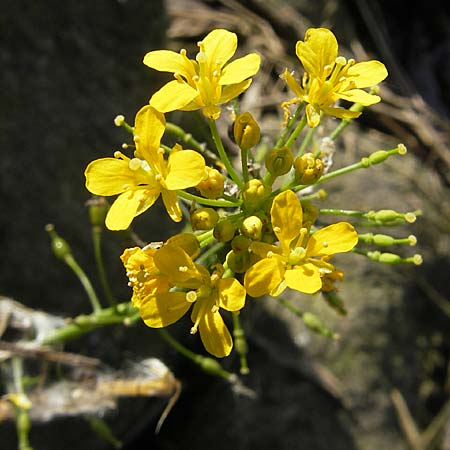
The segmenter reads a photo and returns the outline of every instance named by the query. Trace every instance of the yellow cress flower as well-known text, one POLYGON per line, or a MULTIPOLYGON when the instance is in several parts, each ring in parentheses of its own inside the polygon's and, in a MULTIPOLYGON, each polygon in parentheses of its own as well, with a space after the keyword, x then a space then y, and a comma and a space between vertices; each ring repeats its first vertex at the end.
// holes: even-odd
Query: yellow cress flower
POLYGON ((286 287, 306 293, 314 293, 322 288, 322 274, 333 271, 334 267, 326 261, 334 254, 349 251, 358 243, 358 236, 352 225, 343 221, 323 228, 309 236, 309 229, 303 225, 303 214, 300 201, 294 193, 288 190, 277 195, 274 200, 270 211, 273 230, 279 241, 280 247, 259 242, 252 243, 250 248, 262 258, 251 267, 245 274, 244 285, 249 295, 257 297, 267 294, 274 296, 281 294, 286 287))
POLYGON ((227 64, 237 50, 237 35, 224 29, 217 29, 210 32, 198 45, 200 50, 195 60, 188 59, 186 50, 182 49, 179 53, 166 50, 151 51, 145 55, 143 63, 149 67, 160 71, 174 73, 175 80, 169 82, 153 95, 149 104, 161 112, 180 110, 188 111, 201 109, 206 117, 216 120, 220 115, 220 105, 228 102, 239 95, 248 88, 252 81, 251 77, 259 70, 260 58, 256 53, 252 53, 227 64))
POLYGON ((343 57, 338 55, 338 44, 334 35, 330 30, 322 28, 313 28, 307 30, 304 41, 298 41, 296 45, 296 53, 306 71, 301 81, 297 81, 291 73, 285 70, 284 77, 290 89, 295 93, 297 97, 285 103, 283 107, 288 108, 289 104, 307 102, 306 112, 309 127, 316 127, 320 122, 320 112, 339 118, 356 118, 362 113, 332 106, 337 101, 341 99, 367 106, 377 103, 381 100, 379 96, 368 93, 363 88, 372 87, 384 80, 388 74, 386 68, 381 62, 374 60, 357 63, 352 59, 347 60, 343 57))
POLYGON ((170 217, 177 222, 181 221, 182 215, 176 191, 197 185, 205 177, 205 162, 203 157, 198 153, 192 150, 181 150, 180 145, 175 145, 166 161, 163 156, 164 152, 160 147, 160 142, 165 129, 165 116, 147 104, 138 112, 135 119, 134 138, 136 146, 135 157, 129 158, 120 152, 116 152, 113 158, 104 158, 93 161, 87 167, 85 172, 87 189, 94 194, 102 196, 119 195, 112 205, 107 214, 105 224, 111 230, 118 230, 127 229, 134 218, 152 206, 160 195, 170 217))
POLYGON ((193 262, 192 258, 181 247, 168 243, 154 253, 154 261, 161 274, 167 277, 172 285, 181 288, 188 289, 187 292, 176 291, 158 292, 147 297, 140 307, 141 317, 148 326, 156 328, 164 327, 178 321, 189 309, 194 304, 190 319, 195 323, 191 329, 191 335, 199 330, 201 339, 207 351, 217 357, 224 357, 230 354, 233 345, 231 336, 219 312, 219 308, 231 311, 238 311, 244 307, 246 294, 244 287, 234 278, 222 278, 223 272, 223 267, 218 265, 212 275, 202 266, 193 262))

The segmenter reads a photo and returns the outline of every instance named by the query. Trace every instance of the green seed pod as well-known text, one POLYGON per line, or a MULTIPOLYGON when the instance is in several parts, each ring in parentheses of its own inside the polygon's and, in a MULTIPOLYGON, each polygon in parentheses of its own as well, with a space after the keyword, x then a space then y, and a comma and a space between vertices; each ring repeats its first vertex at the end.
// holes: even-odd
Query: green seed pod
POLYGON ((274 176, 280 176, 285 174, 289 172, 293 164, 294 160, 293 154, 289 148, 284 147, 282 148, 276 148, 271 150, 267 155, 265 161, 265 165, 268 171, 274 176))
POLYGON ((308 153, 296 158, 294 162, 295 174, 296 179, 300 184, 307 185, 312 184, 319 180, 323 173, 323 163, 320 158, 315 158, 312 153, 308 153))
POLYGON ((203 207, 192 211, 190 214, 190 219, 191 225, 193 230, 209 230, 213 228, 217 223, 219 219, 218 213, 212 208, 203 207))
POLYGON ((235 235, 236 229, 235 225, 228 219, 223 219, 216 224, 214 228, 213 235, 217 241, 222 242, 227 242, 233 239, 234 235, 235 235))
POLYGON ((46 227, 46 231, 47 231, 50 237, 51 241, 51 246, 52 250, 57 258, 64 260, 66 258, 71 256, 72 254, 71 248, 67 242, 57 234, 52 224, 48 224, 46 227))
POLYGON ((249 112, 245 112, 237 117, 234 123, 233 129, 235 142, 240 148, 245 150, 249 149, 253 147, 259 142, 260 136, 260 127, 252 116, 249 112))

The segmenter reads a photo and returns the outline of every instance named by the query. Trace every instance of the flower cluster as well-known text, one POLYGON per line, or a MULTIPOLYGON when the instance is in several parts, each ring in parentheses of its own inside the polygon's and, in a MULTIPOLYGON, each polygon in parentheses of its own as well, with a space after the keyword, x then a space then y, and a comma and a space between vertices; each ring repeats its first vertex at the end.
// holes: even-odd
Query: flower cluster
MULTIPOLYGON (((398 255, 365 249, 364 245, 394 245, 413 241, 376 234, 358 234, 356 221, 361 220, 373 225, 391 225, 414 221, 414 214, 383 210, 375 211, 321 210, 312 202, 323 197, 323 190, 314 188, 332 178, 381 163, 392 155, 405 153, 404 145, 373 153, 350 166, 331 171, 333 142, 349 122, 360 115, 363 107, 380 101, 380 97, 363 89, 374 87, 388 75, 385 66, 379 61, 356 62, 338 55, 338 43, 330 29, 308 29, 304 40, 296 43, 296 53, 305 70, 299 82, 288 68, 282 76, 296 97, 283 103, 286 121, 278 139, 260 161, 256 161, 261 132, 260 126, 248 111, 236 116, 231 132, 240 155, 240 171, 230 160, 217 128, 223 105, 236 98, 249 87, 260 66, 260 55, 253 53, 230 61, 237 50, 237 35, 224 29, 213 30, 198 45, 199 51, 194 59, 189 59, 185 49, 178 52, 160 50, 149 52, 144 58, 144 64, 155 70, 173 73, 174 78, 151 96, 149 103, 137 112, 133 126, 128 125, 121 115, 115 121, 133 134, 133 144, 124 144, 124 149, 133 148, 132 155, 116 151, 113 158, 101 158, 90 163, 85 172, 87 190, 98 196, 117 196, 108 211, 105 223, 109 230, 126 230, 134 218, 148 210, 160 196, 170 218, 177 223, 187 218, 184 232, 168 238, 165 242, 126 249, 121 258, 133 291, 132 302, 148 327, 161 328, 177 322, 190 310, 191 334, 198 332, 206 350, 218 358, 229 355, 233 347, 232 335, 226 324, 230 312, 236 329, 238 316, 245 306, 247 296, 260 297, 267 295, 277 298, 287 289, 309 294, 321 293, 332 306, 338 304, 336 282, 343 280, 343 272, 334 266, 334 255, 351 251, 381 262, 421 262, 418 256, 402 258, 398 255), (205 164, 205 155, 213 153, 175 125, 166 122, 164 114, 175 110, 190 111, 201 110, 208 122, 216 150, 216 168, 205 164), (342 119, 336 131, 320 145, 313 134, 324 115, 342 119), (162 143, 165 133, 175 134, 190 150, 176 144, 171 148, 162 143), (353 222, 339 221, 326 225, 322 217, 329 214, 349 216, 353 222), (307 125, 310 129, 300 145, 295 142, 307 125), (349 107, 337 106, 340 99, 354 104, 349 107)), ((319 319, 305 313, 300 315, 307 326, 326 335, 326 331, 319 319)))

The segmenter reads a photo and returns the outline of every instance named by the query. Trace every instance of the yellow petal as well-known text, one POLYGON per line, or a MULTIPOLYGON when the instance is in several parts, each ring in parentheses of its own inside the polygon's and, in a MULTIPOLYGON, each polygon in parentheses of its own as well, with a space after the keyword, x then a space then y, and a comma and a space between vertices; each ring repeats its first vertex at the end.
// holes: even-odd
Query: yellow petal
POLYGON ((233 99, 237 97, 249 87, 252 83, 252 79, 248 79, 236 84, 229 85, 224 87, 222 91, 219 103, 222 104, 227 103, 233 99))
POLYGON ((365 91, 361 89, 350 89, 352 90, 347 90, 343 92, 337 92, 338 97, 348 101, 360 104, 364 106, 368 106, 380 102, 381 98, 377 95, 370 94, 365 91))
POLYGON ((358 242, 358 236, 353 226, 346 222, 340 222, 328 226, 314 233, 309 239, 306 250, 307 256, 323 256, 350 251, 358 242))
POLYGON ((300 84, 290 72, 286 69, 285 70, 283 76, 290 90, 295 93, 298 97, 304 96, 304 92, 300 85, 300 84))
POLYGON ((255 53, 251 53, 241 58, 236 59, 229 64, 223 69, 222 74, 219 80, 219 85, 226 85, 239 83, 244 80, 254 75, 258 72, 260 65, 260 61, 261 59, 259 55, 255 53))
POLYGON ((283 249, 283 254, 288 254, 290 243, 299 235, 302 224, 302 208, 300 202, 295 194, 292 191, 288 190, 279 194, 274 198, 270 213, 271 215, 273 229, 283 249))
POLYGON ((276 289, 283 280, 285 270, 284 265, 280 257, 274 255, 274 256, 260 260, 248 269, 244 278, 244 285, 248 294, 253 297, 260 297, 276 289))
POLYGON ((197 289, 203 282, 204 273, 200 271, 198 267, 186 253, 182 248, 166 244, 154 254, 154 261, 161 273, 167 276, 173 285, 190 289, 197 289))
POLYGON ((150 101, 150 105, 159 111, 163 113, 181 109, 189 104, 198 94, 197 90, 193 88, 186 83, 177 80, 173 80, 166 84, 151 97, 150 101))
POLYGON ((298 266, 293 269, 286 270, 284 277, 286 283, 289 288, 305 293, 311 294, 316 292, 322 287, 322 283, 319 270, 315 265, 308 263, 298 266))
POLYGON ((165 178, 165 185, 167 189, 172 190, 183 189, 195 186, 203 180, 205 175, 205 161, 202 155, 195 151, 191 150, 180 151, 172 152, 168 158, 167 175, 165 178))
POLYGON ((130 186, 136 186, 142 182, 138 177, 137 173, 129 168, 129 162, 124 160, 113 158, 102 158, 94 161, 89 164, 85 171, 86 183, 86 187, 92 194, 107 196, 119 194, 123 192, 130 186))
POLYGON ((309 104, 306 107, 306 113, 308 126, 311 128, 316 128, 319 124, 321 119, 320 110, 316 109, 313 105, 309 104))
POLYGON ((252 252, 261 258, 265 258, 268 256, 269 252, 276 253, 281 253, 281 249, 275 245, 262 242, 258 241, 254 241, 250 244, 250 248, 252 252))
POLYGON ((208 311, 202 318, 199 323, 199 330, 201 339, 207 351, 211 354, 219 358, 221 358, 229 355, 233 346, 232 338, 219 312, 218 311, 214 312, 208 311))
POLYGON ((107 214, 105 222, 106 227, 111 230, 124 230, 128 228, 134 217, 142 213, 153 205, 159 195, 158 191, 143 189, 137 189, 123 193, 117 198, 111 206, 107 214))
POLYGON ((143 301, 139 310, 141 316, 147 326, 155 328, 159 328, 167 326, 176 322, 188 311, 191 305, 190 303, 186 301, 186 294, 182 292, 164 292, 148 298, 143 301))
POLYGON ((165 243, 180 247, 192 258, 196 258, 200 252, 200 247, 199 242, 197 238, 194 234, 190 233, 179 233, 169 238, 165 243))
POLYGON ((149 67, 159 71, 168 72, 181 75, 187 79, 191 79, 196 74, 195 63, 182 54, 166 50, 158 50, 156 51, 152 51, 146 54, 144 58, 143 63, 149 67))
POLYGON ((359 117, 361 114, 361 112, 353 111, 347 109, 334 107, 326 107, 328 108, 323 108, 323 112, 328 115, 338 118, 347 119, 351 119, 359 117))
POLYGON ((348 69, 347 76, 352 78, 355 83, 357 88, 362 88, 375 86, 385 79, 388 75, 386 67, 381 62, 374 60, 363 62, 355 64, 348 69))
POLYGON ((208 34, 202 41, 207 58, 208 70, 209 74, 214 70, 218 69, 220 70, 233 55, 236 51, 237 45, 237 38, 236 34, 223 29, 215 29, 208 34))
POLYGON ((182 213, 178 198, 176 192, 164 189, 162 192, 162 199, 165 207, 171 219, 175 222, 180 222, 182 219, 182 213))
POLYGON ((296 53, 303 65, 305 69, 311 77, 320 79, 324 82, 326 75, 324 70, 327 65, 334 65, 338 52, 338 44, 334 35, 330 30, 323 28, 316 28, 314 29, 308 29, 306 33, 304 42, 298 41, 296 45, 296 53))
POLYGON ((156 152, 160 146, 160 142, 165 130, 165 119, 163 114, 159 112, 149 105, 146 105, 137 112, 135 119, 134 136, 137 137, 136 144, 137 151, 136 156, 142 159, 146 159, 153 168, 155 164, 156 152))
POLYGON ((245 289, 236 279, 232 278, 227 278, 219 280, 218 284, 219 298, 219 306, 229 311, 238 311, 244 307, 245 303, 246 293, 245 289))

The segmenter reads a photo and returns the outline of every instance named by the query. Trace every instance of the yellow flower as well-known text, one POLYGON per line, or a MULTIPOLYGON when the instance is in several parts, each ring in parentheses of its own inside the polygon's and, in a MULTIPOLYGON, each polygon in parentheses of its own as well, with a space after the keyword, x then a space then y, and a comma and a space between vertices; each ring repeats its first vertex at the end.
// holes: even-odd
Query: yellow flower
POLYGON ((144 58, 144 64, 159 71, 174 73, 175 80, 169 82, 153 95, 149 104, 161 112, 168 112, 176 110, 183 110, 188 111, 202 109, 205 116, 215 120, 220 116, 220 105, 228 102, 239 95, 248 88, 251 83, 251 77, 259 70, 260 60, 259 55, 252 53, 227 64, 237 50, 237 35, 221 28, 210 32, 203 40, 198 43, 200 50, 195 60, 188 59, 184 48, 178 53, 166 50, 158 50, 147 53, 144 58))
POLYGON ((218 265, 212 275, 202 266, 193 262, 192 257, 179 246, 170 243, 165 245, 154 253, 154 261, 161 274, 167 277, 172 285, 181 288, 188 289, 188 292, 174 291, 156 293, 147 297, 140 307, 141 317, 148 326, 158 328, 167 326, 179 320, 189 309, 194 302, 191 318, 194 324, 191 330, 192 335, 199 330, 201 339, 207 351, 217 357, 224 357, 230 354, 233 345, 231 336, 219 312, 219 307, 232 312, 244 308, 246 292, 243 286, 234 278, 222 278, 223 272, 223 267, 218 265))
MULTIPOLYGON (((157 250, 161 247, 162 243, 152 243, 142 248, 136 247, 126 249, 120 257, 126 270, 126 274, 129 279, 128 285, 133 288, 133 295, 131 301, 135 307, 140 308, 149 296, 156 294, 158 292, 166 292, 172 286, 167 276, 161 274, 154 261, 154 256, 157 250)), ((187 233, 180 233, 169 238, 166 243, 179 246, 188 254, 193 257, 198 255, 200 248, 198 240, 193 234, 187 233)))
POLYGON ((171 287, 168 278, 161 274, 154 263, 153 256, 158 249, 150 245, 143 248, 136 247, 126 249, 120 257, 126 269, 126 274, 129 279, 128 285, 133 288, 133 295, 131 301, 134 306, 138 308, 141 306, 146 297, 157 292, 166 291, 171 287))
POLYGON ((352 225, 343 221, 323 228, 309 236, 309 231, 303 224, 303 214, 300 201, 292 191, 285 191, 275 196, 270 213, 274 232, 278 239, 281 247, 259 242, 252 243, 250 248, 262 258, 247 271, 244 278, 244 285, 249 295, 257 297, 267 294, 274 296, 281 294, 286 287, 306 293, 314 293, 322 288, 321 274, 333 272, 334 268, 327 260, 334 254, 349 251, 357 244, 358 236, 352 225))
POLYGON ((102 196, 119 195, 112 205, 108 212, 105 223, 110 230, 118 230, 127 229, 134 218, 152 206, 160 195, 170 217, 177 222, 181 221, 182 215, 177 195, 175 190, 196 186, 205 176, 205 162, 203 157, 198 153, 192 150, 181 150, 180 145, 175 145, 170 154, 167 161, 163 158, 164 151, 160 148, 160 142, 165 129, 165 116, 147 104, 138 112, 135 119, 134 138, 136 145, 135 157, 129 158, 120 152, 116 152, 113 158, 104 158, 93 161, 87 167, 85 172, 87 189, 94 194, 102 196))
POLYGON ((291 73, 285 70, 284 77, 290 89, 295 93, 297 97, 285 103, 283 107, 288 108, 289 104, 307 102, 306 113, 309 127, 316 127, 320 122, 320 112, 339 118, 354 118, 359 116, 360 112, 352 111, 343 108, 333 107, 334 103, 340 99, 367 106, 377 103, 381 100, 379 96, 368 93, 362 89, 375 86, 386 78, 388 73, 385 67, 381 62, 374 60, 357 63, 352 59, 347 60, 343 57, 338 55, 338 44, 334 35, 330 30, 323 28, 307 29, 304 41, 298 41, 296 45, 296 53, 306 71, 301 81, 297 81, 291 73))

